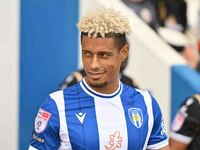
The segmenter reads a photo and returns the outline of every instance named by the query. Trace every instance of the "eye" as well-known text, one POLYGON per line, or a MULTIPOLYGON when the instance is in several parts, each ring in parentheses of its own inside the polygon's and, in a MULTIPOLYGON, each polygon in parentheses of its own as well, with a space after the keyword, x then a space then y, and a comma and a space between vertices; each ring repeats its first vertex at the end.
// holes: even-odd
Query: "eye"
POLYGON ((91 55, 91 53, 86 51, 83 51, 82 55, 86 57, 90 57, 91 55))
POLYGON ((104 53, 106 52, 102 53, 99 53, 99 56, 102 58, 107 58, 112 55, 109 53, 104 53))

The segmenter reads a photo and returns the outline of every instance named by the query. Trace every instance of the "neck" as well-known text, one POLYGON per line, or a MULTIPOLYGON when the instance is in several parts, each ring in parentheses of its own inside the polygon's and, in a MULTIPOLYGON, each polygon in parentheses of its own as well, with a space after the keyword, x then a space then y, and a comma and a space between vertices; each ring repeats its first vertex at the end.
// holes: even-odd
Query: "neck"
POLYGON ((95 87, 91 85, 87 79, 87 78, 88 77, 84 78, 88 86, 95 91, 103 94, 111 94, 115 92, 119 88, 120 84, 119 80, 116 80, 110 83, 108 83, 105 85, 101 87, 95 87))

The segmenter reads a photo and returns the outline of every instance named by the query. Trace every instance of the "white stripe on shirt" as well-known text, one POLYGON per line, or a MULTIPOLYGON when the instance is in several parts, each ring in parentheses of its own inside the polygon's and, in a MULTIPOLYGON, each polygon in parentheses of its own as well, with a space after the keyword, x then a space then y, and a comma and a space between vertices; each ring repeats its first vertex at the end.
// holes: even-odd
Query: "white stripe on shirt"
POLYGON ((59 114, 60 132, 59 130, 60 140, 61 138, 59 150, 72 150, 72 149, 69 137, 67 125, 66 118, 65 109, 65 105, 63 91, 59 91, 55 92, 51 94, 50 95, 50 96, 55 102, 57 106, 59 114))
POLYGON ((152 104, 152 100, 150 94, 146 91, 138 90, 137 88, 137 91, 141 93, 143 95, 146 106, 149 119, 148 120, 148 131, 144 145, 143 150, 146 150, 147 145, 152 131, 154 119, 153 115, 152 104))
POLYGON ((28 150, 39 150, 35 148, 30 145, 28 150))
POLYGON ((115 97, 106 99, 104 98, 98 97, 94 97, 96 114, 98 128, 99 134, 99 140, 100 150, 105 150, 105 145, 109 145, 110 140, 109 142, 111 136, 117 135, 121 137, 122 138, 121 142, 121 146, 120 149, 124 150, 128 149, 128 143, 127 139, 128 139, 127 131, 126 118, 125 120, 124 110, 121 101, 120 94, 116 96, 115 97))
POLYGON ((151 150, 155 149, 156 150, 164 147, 168 145, 169 143, 168 144, 168 139, 165 140, 160 142, 161 143, 155 143, 157 144, 147 146, 147 149, 153 149, 151 150))

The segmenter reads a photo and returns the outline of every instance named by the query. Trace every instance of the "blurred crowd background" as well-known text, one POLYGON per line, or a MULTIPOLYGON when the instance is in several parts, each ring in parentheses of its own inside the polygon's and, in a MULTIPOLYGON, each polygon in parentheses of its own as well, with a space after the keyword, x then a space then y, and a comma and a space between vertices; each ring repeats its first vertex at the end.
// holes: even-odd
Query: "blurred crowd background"
POLYGON ((154 30, 158 33, 158 35, 162 38, 179 53, 180 53, 191 67, 199 72, 200 72, 200 66, 199 57, 200 49, 199 45, 200 37, 200 15, 199 8, 200 6, 199 1, 191 0, 192 1, 186 0, 121 0, 132 10, 146 23, 154 30))

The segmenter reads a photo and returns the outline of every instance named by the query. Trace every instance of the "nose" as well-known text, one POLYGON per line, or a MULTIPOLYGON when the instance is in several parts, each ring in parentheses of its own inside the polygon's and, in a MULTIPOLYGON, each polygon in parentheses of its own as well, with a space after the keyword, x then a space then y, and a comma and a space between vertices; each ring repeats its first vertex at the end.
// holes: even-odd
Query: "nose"
POLYGON ((90 67, 91 65, 91 69, 98 69, 100 67, 100 63, 99 59, 97 55, 94 55, 92 59, 91 63, 90 67))

